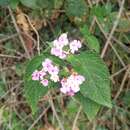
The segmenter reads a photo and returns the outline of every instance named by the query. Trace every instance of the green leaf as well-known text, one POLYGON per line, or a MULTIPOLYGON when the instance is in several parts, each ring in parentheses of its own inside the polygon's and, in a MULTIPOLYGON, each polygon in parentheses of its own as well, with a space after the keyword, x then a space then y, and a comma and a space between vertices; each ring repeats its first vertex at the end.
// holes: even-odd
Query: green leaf
POLYGON ((11 8, 16 9, 18 4, 19 4, 20 0, 10 0, 10 4, 11 8))
POLYGON ((100 108, 101 105, 100 105, 86 97, 85 98, 82 94, 78 93, 77 95, 76 93, 76 97, 75 95, 76 99, 78 99, 83 108, 83 110, 87 116, 89 120, 93 120, 95 117, 100 108))
POLYGON ((85 82, 81 85, 80 90, 83 95, 83 96, 87 97, 92 100, 99 104, 106 106, 111 108, 112 107, 111 102, 110 85, 109 72, 107 67, 104 63, 103 61, 97 53, 91 51, 87 51, 75 56, 69 56, 67 60, 70 62, 73 67, 78 73, 82 75, 86 78, 85 82))
POLYGON ((50 1, 46 0, 20 0, 23 5, 32 9, 39 9, 37 10, 42 9, 48 9, 48 10, 54 7, 54 0, 48 0, 50 1))
POLYGON ((54 0, 37 0, 36 4, 37 4, 39 8, 44 9, 50 9, 54 7, 54 0))
POLYGON ((26 96, 27 101, 31 107, 33 115, 37 110, 37 104, 40 98, 46 94, 48 90, 48 88, 43 86, 40 82, 36 81, 29 80, 31 81, 25 81, 25 85, 24 89, 25 93, 25 98, 26 96))
POLYGON ((105 4, 106 14, 109 15, 112 11, 112 4, 109 2, 105 4))
POLYGON ((63 4, 64 0, 54 0, 54 8, 57 9, 61 8, 61 7, 63 4))
POLYGON ((68 16, 81 17, 85 15, 86 15, 87 11, 87 9, 86 2, 83 0, 66 0, 65 7, 66 13, 68 16))
POLYGON ((27 66, 26 71, 24 78, 24 90, 25 96, 27 100, 27 101, 31 107, 33 115, 37 110, 37 104, 40 98, 46 94, 48 90, 48 87, 52 86, 53 84, 54 86, 54 82, 52 85, 52 83, 48 84, 51 86, 45 87, 41 84, 41 83, 37 81, 33 81, 31 78, 32 73, 37 69, 41 68, 42 66, 42 62, 43 60, 44 62, 45 58, 49 58, 52 59, 52 60, 54 63, 63 65, 64 64, 63 61, 62 61, 59 59, 55 57, 51 56, 50 56, 47 54, 42 54, 44 55, 37 56, 32 59, 27 66))
POLYGON ((80 30, 82 34, 85 39, 85 41, 88 47, 92 50, 94 50, 99 53, 100 51, 100 45, 98 40, 95 36, 90 33, 88 28, 85 24, 80 30))
POLYGON ((23 5, 32 9, 38 9, 39 7, 37 5, 37 0, 20 0, 20 1, 23 5))
POLYGON ((100 51, 100 45, 98 39, 94 36, 91 35, 91 36, 86 37, 86 40, 88 45, 90 49, 95 50, 98 54, 100 51))
POLYGON ((42 62, 44 59, 46 55, 45 56, 41 55, 42 56, 36 56, 30 61, 29 62, 26 69, 25 80, 30 80, 30 78, 32 74, 35 69, 38 69, 39 66, 41 66, 42 62))
POLYGON ((39 82, 31 80, 31 76, 33 72, 34 71, 39 68, 40 65, 41 67, 42 60, 46 57, 44 56, 37 56, 35 57, 31 60, 27 66, 25 75, 25 79, 24 79, 25 81, 24 86, 25 86, 24 88, 25 96, 27 100, 27 101, 31 107, 33 115, 37 110, 37 104, 40 98, 46 94, 47 90, 47 88, 41 85, 39 82))
POLYGON ((124 103, 126 107, 130 107, 130 90, 128 90, 123 97, 124 98, 122 98, 124 103))
POLYGON ((1 97, 7 92, 3 89, 5 88, 4 84, 0 79, 0 97, 1 97))
POLYGON ((89 28, 88 26, 84 24, 80 29, 80 31, 84 37, 85 36, 87 35, 87 36, 92 34, 90 33, 89 28))
POLYGON ((78 105, 77 102, 73 101, 75 100, 70 100, 68 104, 67 105, 67 112, 70 116, 74 115, 73 116, 77 113, 78 109, 78 105))
POLYGON ((9 0, 0 0, 0 6, 7 6, 9 4, 9 0))
POLYGON ((102 18, 106 16, 107 14, 108 16, 107 12, 107 8, 104 6, 99 5, 97 6, 93 6, 90 12, 92 13, 90 14, 98 17, 98 18, 102 18))

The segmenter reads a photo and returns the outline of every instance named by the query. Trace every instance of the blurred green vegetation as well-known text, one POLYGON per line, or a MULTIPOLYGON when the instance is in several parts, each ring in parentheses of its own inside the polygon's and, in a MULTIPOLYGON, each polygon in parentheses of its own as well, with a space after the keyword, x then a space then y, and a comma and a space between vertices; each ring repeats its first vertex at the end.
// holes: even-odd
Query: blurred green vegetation
MULTIPOLYGON (((9 7, 12 11, 17 24, 22 33, 22 35, 31 56, 32 57, 37 54, 37 49, 36 44, 37 38, 35 30, 30 25, 29 20, 39 34, 40 40, 40 47, 41 51, 46 51, 48 48, 48 44, 62 32, 68 32, 72 39, 75 37, 83 41, 84 45, 83 49, 92 49, 100 54, 105 44, 119 12, 121 0, 99 0, 98 2, 95 0, 0 0, 0 130, 27 130, 37 119, 42 112, 48 107, 47 99, 42 98, 38 105, 39 109, 36 114, 32 117, 30 108, 26 102, 23 91, 23 77, 25 72, 26 64, 28 60, 24 51, 24 50, 13 23, 9 9, 9 7), (24 14, 28 15, 29 21, 24 14), (28 34, 32 39, 27 36, 28 34), (107 37, 104 36, 104 32, 105 34, 107 37)), ((123 12, 119 20, 119 23, 115 31, 111 41, 113 49, 109 46, 105 55, 104 60, 109 68, 111 75, 111 82, 112 100, 114 98, 123 82, 123 87, 119 96, 116 100, 113 100, 113 108, 111 109, 103 108, 99 112, 95 120, 90 122, 84 113, 81 110, 77 123, 79 130, 130 130, 130 77, 128 74, 124 82, 123 80, 125 73, 128 69, 130 62, 130 2, 126 0, 124 6, 123 12), (124 71, 119 71, 125 67, 124 71)), ((61 95, 57 96, 58 92, 57 93, 53 93, 55 106, 59 116, 64 123, 66 130, 71 130, 73 122, 80 106, 74 99, 69 100, 68 98, 61 95)), ((45 124, 51 124, 55 129, 53 130, 58 130, 58 125, 50 107, 49 107, 46 113, 34 126, 32 130, 40 130, 40 128, 44 128, 45 124)))

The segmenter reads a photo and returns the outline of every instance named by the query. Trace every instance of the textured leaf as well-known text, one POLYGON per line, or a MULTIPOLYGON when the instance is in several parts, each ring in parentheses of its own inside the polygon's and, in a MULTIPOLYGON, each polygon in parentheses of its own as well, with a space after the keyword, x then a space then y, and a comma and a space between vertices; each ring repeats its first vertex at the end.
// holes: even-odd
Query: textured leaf
POLYGON ((78 106, 77 102, 73 101, 75 100, 70 100, 68 104, 67 105, 67 113, 70 115, 75 115, 76 114, 78 110, 78 108, 77 104, 78 106))
POLYGON ((92 50, 94 50, 99 53, 100 51, 100 45, 98 40, 95 36, 90 33, 88 28, 85 24, 80 30, 82 34, 85 39, 85 43, 86 42, 88 47, 92 50))
POLYGON ((124 95, 122 99, 123 99, 123 103, 124 103, 126 107, 130 107, 130 90, 128 90, 124 95))
POLYGON ((50 9, 54 7, 54 0, 20 0, 22 4, 32 9, 50 9))
POLYGON ((10 3, 11 8, 16 9, 18 4, 19 4, 19 1, 21 0, 11 0, 10 3))
POLYGON ((91 10, 91 15, 94 15, 100 18, 102 18, 107 15, 108 15, 107 10, 105 7, 106 6, 93 6, 91 10))
POLYGON ((100 51, 100 45, 98 40, 95 36, 89 35, 91 36, 86 37, 86 40, 90 49, 94 50, 99 53, 100 51))
MULTIPOLYGON (((49 58, 53 60, 54 62, 54 63, 58 64, 60 63, 62 64, 60 60, 55 57, 51 56, 47 55, 49 54, 45 54, 43 55, 34 57, 29 63, 27 66, 25 75, 24 80, 24 86, 25 86, 24 88, 25 96, 27 100, 27 101, 31 107, 33 114, 37 111, 37 104, 40 98, 46 94, 48 90, 48 87, 44 87, 42 84, 37 81, 33 81, 31 78, 31 76, 34 70, 38 69, 42 67, 42 60, 43 62, 45 58, 49 58)), ((53 85, 55 84, 51 84, 51 83, 48 85, 53 85)))
POLYGON ((66 0, 65 7, 66 13, 68 16, 72 16, 81 17, 85 15, 86 15, 87 9, 87 8, 86 4, 84 0, 66 0))
POLYGON ((9 4, 9 0, 0 0, 0 6, 7 6, 9 4))
POLYGON ((88 52, 84 52, 79 55, 67 57, 69 58, 67 59, 78 73, 82 74, 86 78, 85 82, 81 85, 80 90, 82 94, 86 97, 87 97, 92 100, 99 104, 110 107, 112 107, 111 103, 110 86, 109 74, 107 66, 104 63, 100 57, 97 53, 90 51, 86 51, 88 52))
POLYGON ((87 35, 91 35, 91 34, 89 30, 89 27, 88 26, 84 24, 80 29, 80 32, 84 35, 82 36, 86 35, 89 36, 87 35))
POLYGON ((36 4, 37 4, 39 8, 43 9, 47 8, 45 9, 49 9, 53 8, 54 4, 54 0, 37 0, 36 4))
POLYGON ((90 120, 94 119, 96 115, 100 108, 100 105, 93 101, 88 98, 84 97, 82 94, 78 93, 76 96, 76 99, 78 99, 83 108, 83 110, 87 116, 89 120, 90 120))
POLYGON ((34 57, 29 63, 26 70, 25 79, 24 92, 25 90, 25 98, 26 96, 27 101, 31 107, 33 114, 37 111, 37 104, 39 99, 46 94, 47 90, 48 89, 43 86, 37 81, 35 81, 31 80, 31 76, 34 70, 39 68, 40 65, 41 67, 42 60, 46 57, 44 56, 36 56, 38 57, 34 57))
POLYGON ((20 0, 20 1, 23 5, 32 9, 38 9, 37 2, 37 0, 20 0))
POLYGON ((61 7, 63 4, 64 0, 54 0, 54 8, 57 9, 61 8, 61 7))
POLYGON ((105 8, 106 12, 107 15, 111 14, 112 10, 112 4, 108 2, 108 3, 105 4, 105 8))
POLYGON ((25 95, 28 102, 31 107, 33 115, 37 110, 37 104, 40 98, 46 94, 48 89, 46 88, 48 87, 44 87, 40 82, 36 81, 29 81, 27 82, 26 80, 25 85, 25 89, 24 87, 25 91, 25 95))

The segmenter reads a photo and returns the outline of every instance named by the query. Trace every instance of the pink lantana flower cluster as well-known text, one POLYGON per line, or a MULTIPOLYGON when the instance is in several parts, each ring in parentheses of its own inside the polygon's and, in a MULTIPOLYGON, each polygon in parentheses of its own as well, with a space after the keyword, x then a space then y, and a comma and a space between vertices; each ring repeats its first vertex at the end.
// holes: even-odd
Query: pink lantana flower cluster
MULTIPOLYGON (((44 86, 48 86, 50 80, 54 82, 59 82, 61 85, 60 91, 65 94, 69 96, 74 96, 75 94, 76 93, 80 91, 80 85, 85 81, 85 77, 73 71, 74 72, 69 72, 72 74, 69 77, 60 79, 58 75, 59 73, 59 68, 52 63, 52 60, 51 60, 47 58, 42 62, 42 69, 38 71, 39 70, 35 70, 32 74, 32 80, 36 80, 40 81, 40 83, 44 86)), ((78 40, 69 41, 67 35, 67 33, 64 33, 60 35, 59 38, 53 41, 53 47, 51 49, 51 54, 56 56, 60 58, 60 59, 64 59, 70 54, 74 54, 80 47, 81 49, 81 42, 78 40)))
POLYGON ((48 86, 49 80, 49 79, 54 82, 58 82, 59 80, 59 75, 58 77, 59 69, 57 66, 53 65, 51 60, 47 58, 48 59, 44 59, 46 60, 42 62, 42 69, 40 71, 36 70, 32 73, 32 80, 36 80, 40 81, 43 86, 48 86))
POLYGON ((60 90, 61 92, 68 95, 69 96, 74 96, 74 94, 80 91, 80 86, 85 80, 84 76, 80 75, 76 73, 77 74, 73 74, 71 75, 67 78, 63 78, 61 81, 62 88, 61 86, 60 90))
POLYGON ((61 59, 65 59, 66 58, 68 54, 72 53, 73 54, 77 51, 78 51, 79 48, 81 48, 81 42, 78 40, 69 41, 67 35, 67 33, 64 33, 60 35, 59 38, 53 41, 53 46, 51 50, 51 54, 56 56, 60 58, 61 59))

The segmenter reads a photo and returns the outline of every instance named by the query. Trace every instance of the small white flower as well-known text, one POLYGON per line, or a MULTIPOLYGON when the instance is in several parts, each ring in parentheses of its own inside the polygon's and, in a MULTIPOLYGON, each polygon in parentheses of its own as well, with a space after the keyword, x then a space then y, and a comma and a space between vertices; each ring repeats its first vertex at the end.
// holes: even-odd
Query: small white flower
POLYGON ((51 75, 50 79, 55 82, 58 82, 59 80, 59 76, 57 75, 51 75))

